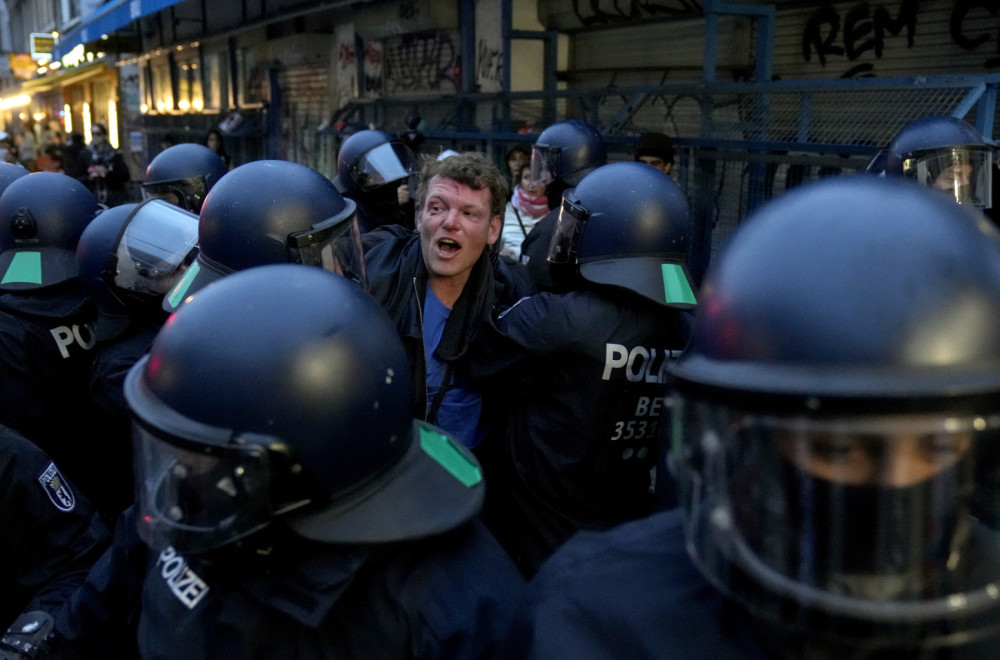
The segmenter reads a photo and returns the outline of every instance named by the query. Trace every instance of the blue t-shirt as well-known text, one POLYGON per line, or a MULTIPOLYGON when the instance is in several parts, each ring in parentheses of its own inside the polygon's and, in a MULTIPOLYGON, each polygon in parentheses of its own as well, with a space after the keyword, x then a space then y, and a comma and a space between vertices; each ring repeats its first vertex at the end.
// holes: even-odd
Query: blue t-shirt
MULTIPOLYGON (((474 447, 483 438, 479 426, 482 404, 480 395, 468 387, 460 375, 453 372, 452 377, 453 386, 446 392, 437 414, 436 424, 452 435, 467 447, 474 447)), ((452 310, 442 303, 427 286, 424 302, 423 329, 427 376, 428 402, 428 413, 438 391, 441 389, 447 365, 436 357, 435 351, 441 340, 445 324, 452 310)))

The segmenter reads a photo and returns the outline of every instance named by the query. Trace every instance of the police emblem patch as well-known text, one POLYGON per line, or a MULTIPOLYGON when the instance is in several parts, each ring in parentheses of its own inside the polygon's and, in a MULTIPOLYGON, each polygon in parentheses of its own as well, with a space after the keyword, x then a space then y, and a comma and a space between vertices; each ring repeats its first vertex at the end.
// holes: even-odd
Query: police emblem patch
POLYGON ((66 512, 72 511, 75 507, 75 498, 67 483, 54 463, 50 463, 43 473, 37 478, 50 499, 57 509, 66 512))

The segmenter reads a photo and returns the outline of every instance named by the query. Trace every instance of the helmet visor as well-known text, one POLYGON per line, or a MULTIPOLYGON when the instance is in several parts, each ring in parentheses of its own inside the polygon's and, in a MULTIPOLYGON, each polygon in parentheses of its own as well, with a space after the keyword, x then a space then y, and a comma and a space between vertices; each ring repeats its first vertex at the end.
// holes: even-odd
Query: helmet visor
POLYGON ((172 546, 182 553, 195 554, 217 548, 265 526, 273 516, 269 493, 270 465, 267 447, 257 444, 216 446, 194 445, 188 448, 156 433, 141 423, 133 422, 137 482, 139 486, 140 536, 157 551, 172 546))
POLYGON ((308 230, 291 234, 288 239, 290 247, 298 252, 300 262, 306 265, 316 266, 337 274, 353 281, 367 291, 367 279, 359 228, 357 222, 356 213, 352 211, 348 217, 336 216, 315 225, 308 230))
POLYGON ((554 147, 546 145, 536 144, 532 147, 531 162, 531 177, 532 185, 547 185, 557 177, 558 167, 558 162, 561 151, 560 147, 554 147))
POLYGON ((574 263, 576 255, 575 240, 589 217, 589 211, 578 204, 569 197, 572 191, 568 191, 564 195, 562 204, 555 229, 551 240, 547 259, 550 263, 561 264, 574 263))
POLYGON ((162 200, 150 200, 138 206, 127 223, 116 250, 117 262, 113 285, 126 291, 159 296, 165 295, 196 256, 198 239, 198 217, 162 200))
POLYGON ((409 177, 411 160, 409 151, 405 145, 393 142, 389 142, 378 146, 365 153, 350 166, 349 175, 363 192, 368 192, 387 184, 405 179, 409 177))
POLYGON ((997 609, 995 582, 1000 581, 1000 536, 972 516, 976 487, 996 472, 993 446, 1000 417, 946 417, 934 414, 869 416, 849 418, 777 417, 746 415, 721 404, 680 400, 677 433, 691 435, 675 445, 674 456, 692 470, 681 491, 689 510, 689 531, 698 563, 711 578, 735 596, 778 619, 789 603, 836 621, 935 625, 997 609))
POLYGON ((990 208, 992 204, 992 172, 993 154, 990 147, 979 145, 971 145, 930 150, 913 154, 903 162, 903 171, 905 175, 915 179, 921 184, 943 192, 960 204, 965 204, 979 208, 990 208))
POLYGON ((142 183, 142 189, 143 199, 160 199, 194 213, 198 213, 207 192, 207 187, 204 177, 199 176, 181 180, 158 182, 142 183))

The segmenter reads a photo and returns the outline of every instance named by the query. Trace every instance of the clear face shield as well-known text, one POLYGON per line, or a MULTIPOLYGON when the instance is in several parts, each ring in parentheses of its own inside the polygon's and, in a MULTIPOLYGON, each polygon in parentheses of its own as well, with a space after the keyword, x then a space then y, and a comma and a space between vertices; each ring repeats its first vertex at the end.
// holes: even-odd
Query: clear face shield
POLYGON ((143 199, 161 199, 169 203, 194 213, 198 213, 207 193, 207 187, 204 177, 199 176, 181 180, 151 183, 142 183, 142 189, 143 199))
POLYGON ((122 290, 161 298, 176 282, 196 256, 198 239, 198 217, 157 198, 140 204, 126 224, 117 247, 113 285, 122 290))
POLYGON ((400 181, 400 185, 407 180, 410 174, 411 154, 406 146, 398 143, 389 142, 378 146, 369 151, 352 163, 349 169, 349 175, 363 192, 369 192, 389 183, 400 181))
POLYGON ((576 238, 582 231, 589 217, 590 212, 571 199, 572 191, 567 191, 564 195, 560 211, 550 244, 547 260, 554 264, 568 264, 575 263, 576 250, 575 245, 576 238))
POLYGON ((673 459, 681 463, 681 498, 688 510, 689 540, 695 546, 696 561, 711 580, 761 615, 787 625, 790 617, 841 640, 865 629, 864 637, 891 634, 892 626, 921 629, 921 635, 947 635, 964 627, 1000 624, 1000 535, 974 516, 974 494, 997 475, 996 444, 1000 417, 952 417, 929 414, 831 418, 760 416, 744 414, 724 405, 675 398, 673 459))
POLYGON ((296 261, 306 265, 319 267, 342 276, 353 281, 367 291, 367 278, 359 228, 357 223, 356 214, 353 210, 346 218, 334 217, 314 225, 308 230, 290 234, 287 239, 289 248, 295 251, 299 257, 296 261))
POLYGON ((560 147, 552 147, 547 145, 535 144, 532 148, 530 171, 532 183, 546 186, 556 178, 555 174, 558 170, 558 163, 561 151, 560 147))
POLYGON ((904 175, 914 179, 923 185, 941 191, 959 203, 979 208, 990 208, 992 204, 992 187, 993 153, 992 148, 984 145, 949 147, 919 152, 904 160, 903 165, 904 175))

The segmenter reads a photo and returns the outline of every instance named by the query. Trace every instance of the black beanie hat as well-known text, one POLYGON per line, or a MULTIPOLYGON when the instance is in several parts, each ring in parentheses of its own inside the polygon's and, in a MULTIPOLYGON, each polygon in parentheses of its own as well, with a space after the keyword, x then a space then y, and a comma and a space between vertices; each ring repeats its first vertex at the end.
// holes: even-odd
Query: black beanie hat
POLYGON ((672 163, 674 158, 674 150, 671 138, 663 133, 649 132, 641 135, 636 142, 634 150, 634 159, 637 160, 642 156, 650 156, 659 158, 668 163, 672 163))

